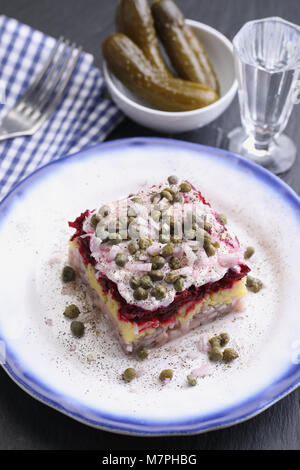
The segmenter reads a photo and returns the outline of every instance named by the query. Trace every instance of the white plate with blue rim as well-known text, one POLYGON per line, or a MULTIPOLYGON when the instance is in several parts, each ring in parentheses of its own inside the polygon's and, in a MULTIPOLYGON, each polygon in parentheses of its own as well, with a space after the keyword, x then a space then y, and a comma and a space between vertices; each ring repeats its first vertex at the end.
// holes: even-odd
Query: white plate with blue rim
POLYGON ((153 138, 137 138, 105 143, 82 151, 41 168, 16 187, 0 204, 0 299, 0 349, 4 369, 17 384, 36 399, 88 425, 114 432, 149 436, 191 434, 232 425, 250 418, 266 409, 296 388, 300 382, 300 321, 298 300, 300 285, 298 270, 300 259, 300 201, 296 194, 279 179, 256 165, 226 151, 173 140, 153 138), (143 186, 163 182, 170 174, 175 174, 192 182, 218 211, 226 214, 231 228, 235 231, 243 245, 255 247, 255 254, 248 262, 253 274, 264 282, 264 288, 257 294, 249 293, 245 302, 245 309, 220 319, 158 349, 151 350, 149 358, 142 362, 123 353, 102 316, 90 304, 88 294, 79 283, 61 284, 61 271, 67 260, 68 240, 72 233, 67 224, 87 208, 94 209, 102 203, 134 193, 143 186), (199 349, 202 339, 223 331, 229 332, 230 345, 238 351, 240 357, 230 365, 208 363, 207 354, 199 349), (71 335, 69 321, 62 315, 66 305, 76 303, 81 310, 80 318, 85 324, 85 335, 78 340, 71 335), (195 387, 188 386, 185 376, 193 370, 207 367, 206 372, 195 387), (122 381, 121 374, 129 366, 139 370, 139 378, 129 383, 122 381), (161 384, 158 378, 160 371, 166 368, 174 369, 174 378, 167 384, 161 384))

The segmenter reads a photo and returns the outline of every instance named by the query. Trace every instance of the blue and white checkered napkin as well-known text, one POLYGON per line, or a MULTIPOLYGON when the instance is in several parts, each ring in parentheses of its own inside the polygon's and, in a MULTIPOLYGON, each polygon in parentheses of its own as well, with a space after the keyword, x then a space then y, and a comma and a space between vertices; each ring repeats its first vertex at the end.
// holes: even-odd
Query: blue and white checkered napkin
MULTIPOLYGON (((122 118, 120 111, 114 106, 112 102, 102 96, 104 89, 104 82, 101 72, 93 66, 93 56, 83 52, 62 99, 54 112, 44 124, 32 137, 20 137, 0 142, 0 201, 15 184, 37 168, 64 155, 73 153, 84 147, 92 145, 103 140, 122 118)), ((15 20, 4 16, 0 16, 0 97, 5 103, 0 105, 0 119, 7 112, 24 93, 48 57, 55 44, 56 40, 15 20)))

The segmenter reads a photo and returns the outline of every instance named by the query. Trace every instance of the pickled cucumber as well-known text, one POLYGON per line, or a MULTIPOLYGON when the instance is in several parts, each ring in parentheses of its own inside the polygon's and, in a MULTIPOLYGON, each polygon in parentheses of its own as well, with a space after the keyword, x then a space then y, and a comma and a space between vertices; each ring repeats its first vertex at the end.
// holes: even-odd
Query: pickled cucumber
POLYGON ((181 78, 205 85, 209 87, 219 94, 219 84, 212 66, 207 56, 203 46, 198 39, 191 28, 185 21, 183 14, 172 0, 156 0, 152 5, 152 13, 156 30, 176 72, 181 78))
POLYGON ((116 12, 116 25, 117 31, 127 35, 134 43, 138 45, 152 65, 163 73, 171 75, 159 51, 157 39, 150 7, 147 0, 119 0, 116 12))
POLYGON ((218 98, 216 92, 204 85, 194 83, 184 80, 168 77, 154 69, 141 50, 134 42, 122 33, 114 33, 105 40, 102 47, 104 57, 107 62, 109 68, 116 77, 128 88, 146 101, 155 108, 166 111, 186 111, 204 107, 215 102, 218 98))

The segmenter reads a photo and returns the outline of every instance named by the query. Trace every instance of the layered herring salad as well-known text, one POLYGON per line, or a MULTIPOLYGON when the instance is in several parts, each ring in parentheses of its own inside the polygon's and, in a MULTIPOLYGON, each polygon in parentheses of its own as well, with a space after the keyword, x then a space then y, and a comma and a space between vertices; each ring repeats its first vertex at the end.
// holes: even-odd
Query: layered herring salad
POLYGON ((226 229, 226 217, 215 212, 199 192, 189 183, 171 175, 167 182, 160 185, 142 189, 137 193, 126 198, 103 205, 96 211, 86 211, 82 223, 82 231, 80 237, 88 243, 97 278, 105 277, 115 283, 120 294, 126 302, 146 310, 154 310, 171 304, 177 294, 192 286, 198 287, 221 280, 230 268, 239 273, 243 264, 243 251, 236 236, 226 229))

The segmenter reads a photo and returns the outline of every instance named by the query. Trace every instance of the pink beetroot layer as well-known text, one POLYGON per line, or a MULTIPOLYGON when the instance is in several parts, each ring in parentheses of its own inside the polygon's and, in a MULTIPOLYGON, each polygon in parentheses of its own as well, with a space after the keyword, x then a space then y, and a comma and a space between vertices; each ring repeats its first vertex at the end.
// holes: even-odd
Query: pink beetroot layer
MULTIPOLYGON (((248 266, 244 264, 240 264, 240 273, 230 268, 221 280, 209 283, 199 287, 191 286, 182 292, 178 292, 173 302, 165 307, 160 307, 154 310, 146 310, 133 304, 128 304, 120 294, 116 284, 112 281, 104 276, 100 277, 98 281, 106 292, 110 291, 114 299, 120 304, 119 315, 121 319, 137 323, 141 326, 145 322, 157 320, 161 322, 165 322, 173 316, 183 304, 189 303, 189 312, 206 294, 216 292, 222 289, 227 289, 232 288, 233 284, 243 278, 250 270, 248 266)), ((70 240, 77 239, 78 248, 83 259, 86 265, 90 264, 94 266, 96 264, 95 260, 91 255, 89 244, 89 237, 83 238, 79 237, 85 233, 82 226, 85 219, 91 212, 87 210, 83 213, 73 222, 69 222, 69 226, 77 230, 70 240)))

